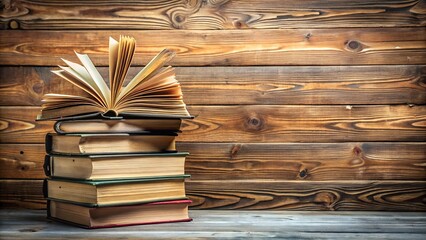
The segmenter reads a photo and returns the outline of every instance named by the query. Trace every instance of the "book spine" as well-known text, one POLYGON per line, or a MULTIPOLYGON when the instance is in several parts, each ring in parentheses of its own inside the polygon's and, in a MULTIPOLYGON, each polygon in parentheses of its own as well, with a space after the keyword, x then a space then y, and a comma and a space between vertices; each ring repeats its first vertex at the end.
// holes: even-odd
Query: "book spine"
POLYGON ((47 206, 46 204, 47 210, 46 208, 47 212, 47 218, 50 218, 51 216, 51 202, 48 198, 47 202, 47 206))
POLYGON ((47 135, 46 133, 45 142, 45 149, 46 153, 49 153, 47 154, 51 153, 52 149, 52 136, 49 132, 47 135))
POLYGON ((62 131, 60 127, 62 122, 63 121, 56 121, 53 127, 55 132, 59 134, 64 134, 66 133, 62 131))
POLYGON ((49 177, 50 176, 52 176, 52 170, 53 164, 52 157, 48 155, 45 155, 44 164, 43 163, 43 168, 45 175, 49 177))
POLYGON ((47 179, 44 179, 43 183, 43 187, 42 189, 44 198, 48 198, 48 183, 47 179))

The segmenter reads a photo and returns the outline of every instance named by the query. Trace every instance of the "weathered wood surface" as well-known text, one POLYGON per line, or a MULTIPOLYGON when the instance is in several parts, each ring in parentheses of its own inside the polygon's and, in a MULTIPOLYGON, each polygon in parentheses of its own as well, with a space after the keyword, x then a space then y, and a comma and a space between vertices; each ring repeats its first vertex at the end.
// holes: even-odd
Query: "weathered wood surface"
POLYGON ((42 184, 43 180, 10 180, 0 179, 0 190, 1 188, 0 197, 0 208, 5 207, 14 207, 34 209, 46 209, 46 202, 43 196, 43 188, 42 184))
POLYGON ((426 181, 420 181, 313 181, 309 182, 303 181, 276 181, 272 180, 256 181, 232 181, 228 180, 222 181, 201 181, 187 181, 187 193, 194 202, 192 208, 199 209, 247 209, 260 210, 264 209, 275 210, 360 210, 426 211, 426 204, 424 200, 426 196, 426 181))
MULTIPOLYGON (((188 106, 189 112, 197 118, 185 121, 181 129, 183 133, 177 139, 184 142, 235 142, 239 143, 258 142, 348 142, 371 141, 426 141, 426 106, 402 105, 346 105, 341 106, 285 105, 248 105, 244 106, 188 106)), ((0 107, 0 143, 44 143, 45 133, 53 131, 52 122, 48 121, 35 122, 35 118, 40 109, 39 107, 0 107)))
MULTIPOLYGON (((191 179, 196 180, 273 180, 304 180, 308 181, 339 180, 426 180, 426 143, 382 143, 334 143, 256 144, 252 143, 246 144, 214 143, 178 143, 177 148, 181 151, 186 151, 190 152, 185 165, 186 173, 191 174, 191 179)), ((36 179, 45 177, 42 167, 45 153, 43 144, 0 144, 0 151, 3 155, 0 159, 0 178, 36 179)))
POLYGON ((215 29, 268 28, 297 28, 368 27, 425 26, 425 18, 426 5, 423 0, 381 1, 366 1, 358 0, 349 2, 335 1, 299 1, 285 0, 263 1, 259 0, 245 1, 215 1, 211 0, 207 1, 198 0, 192 1, 171 1, 167 0, 157 1, 89 1, 66 3, 58 0, 49 2, 37 1, 12 0, 3 2, 0 29, 121 29, 215 29), (57 10, 58 5, 65 9, 61 11, 57 10))
MULTIPOLYGON (((424 200, 426 196, 426 181, 303 181, 255 180, 240 181, 232 180, 217 181, 203 180, 190 180, 186 182, 187 194, 193 202, 192 209, 221 209, 280 210, 339 210, 344 211, 348 210, 391 211, 426 211, 426 204, 424 200)), ((5 206, 40 208, 45 207, 42 192, 42 180, 0 180, 1 191, 0 203, 5 206)))
MULTIPOLYGON (((45 203, 41 195, 41 187, 44 134, 52 131, 52 122, 34 122, 42 95, 48 92, 75 94, 80 91, 49 73, 53 65, 62 64, 60 58, 77 61, 73 51, 88 53, 105 77, 107 73, 108 36, 133 35, 139 42, 130 75, 134 74, 164 47, 174 49, 178 55, 170 64, 177 67, 178 80, 182 83, 185 99, 195 119, 184 123, 178 146, 181 151, 190 151, 185 170, 193 176, 187 184, 188 194, 194 201, 194 209, 367 210, 426 211, 426 83, 426 0, 370 1, 355 0, 350 2, 313 0, 305 1, 276 0, 224 1, 95 1, 35 1, 14 0, 1 2, 0 30, 0 49, 0 163, 0 203, 5 206, 43 208, 45 203)), ((258 231, 260 235, 239 232, 240 236, 270 236, 270 232, 258 231)), ((383 231, 375 230, 373 238, 388 238, 383 231)), ((293 237, 280 229, 274 237, 293 237)), ((233 236, 232 229, 228 230, 213 236, 233 236)), ((335 237, 353 239, 356 235, 339 235, 335 237)), ((33 234, 29 228, 23 228, 23 234, 33 234)), ((306 238, 319 238, 312 235, 302 235, 306 238)), ((424 238, 423 234, 410 237, 424 238)), ((372 229, 377 225, 367 224, 372 229)), ((80 235, 69 235, 77 239, 80 235)), ((322 233, 321 237, 332 236, 322 233)))
POLYGON ((325 142, 382 141, 426 141, 426 106, 391 105, 353 106, 332 106, 268 105, 249 105, 247 106, 190 106, 189 111, 197 118, 186 122, 182 129, 183 132, 179 140, 189 142, 325 142))
POLYGON ((4 107, 0 108, 0 142, 5 143, 44 143, 46 133, 53 132, 53 121, 40 121, 36 122, 35 120, 40 108, 26 107, 22 107, 18 106, 16 107, 4 107))
POLYGON ((185 171, 191 174, 193 180, 201 180, 205 179, 216 180, 229 180, 242 179, 249 180, 262 179, 319 181, 328 180, 426 180, 426 143, 330 143, 320 144, 316 143, 274 144, 267 143, 263 144, 250 144, 207 143, 203 144, 191 143, 182 143, 177 146, 179 150, 191 152, 186 161, 185 171))
POLYGON ((61 64, 60 58, 75 60, 74 51, 89 54, 96 66, 108 66, 108 39, 110 35, 117 37, 121 34, 134 36, 138 41, 137 49, 134 60, 134 65, 144 64, 162 49, 166 47, 176 51, 177 55, 171 63, 175 66, 199 66, 212 65, 216 66, 243 65, 352 65, 367 64, 371 65, 380 64, 426 64, 426 28, 371 28, 357 29, 339 28, 335 29, 292 29, 254 30, 228 30, 224 31, 204 30, 183 30, 121 31, 117 33, 97 30, 91 31, 41 31, 9 30, 3 31, 0 40, 0 64, 7 65, 54 65, 61 64))
POLYGON ((37 178, 45 178, 44 174, 43 167, 45 152, 45 148, 44 144, 0 144, 0 151, 1 155, 0 160, 0 178, 8 178, 10 179, 17 178, 21 179, 26 178, 32 179, 37 178))
MULTIPOLYGON (((186 103, 203 105, 216 104, 373 104, 426 104, 426 66, 404 65, 391 66, 382 65, 378 66, 301 66, 291 67, 281 66, 259 67, 176 67, 177 77, 181 84, 186 103)), ((49 71, 56 68, 42 67, 18 67, 9 66, 0 68, 0 105, 22 105, 26 106, 40 105, 42 96, 47 93, 83 94, 81 90, 49 71)), ((108 67, 100 67, 99 70, 104 78, 108 81, 108 67)), ((132 67, 128 76, 135 76, 141 67, 132 67)))
POLYGON ((51 221, 45 218, 47 212, 39 210, 0 210, 0 234, 7 239, 118 239, 225 239, 253 238, 258 239, 270 238, 283 239, 411 239, 419 239, 423 240, 426 233, 426 217, 423 213, 367 212, 313 212, 301 211, 293 212, 271 211, 222 211, 194 210, 190 211, 190 215, 194 220, 189 223, 179 223, 135 226, 119 228, 101 229, 91 231, 51 221))

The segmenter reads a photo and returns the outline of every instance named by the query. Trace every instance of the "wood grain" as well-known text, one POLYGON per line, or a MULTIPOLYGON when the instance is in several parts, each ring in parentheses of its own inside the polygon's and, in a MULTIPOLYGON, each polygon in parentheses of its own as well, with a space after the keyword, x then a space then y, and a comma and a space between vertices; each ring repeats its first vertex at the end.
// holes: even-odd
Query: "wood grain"
MULTIPOLYGON (((338 180, 426 180, 426 143, 381 143, 306 143, 284 144, 257 144, 253 143, 245 144, 215 143, 178 143, 177 148, 181 151, 187 151, 191 153, 187 158, 185 168, 187 174, 191 174, 191 180, 274 180, 304 180, 309 181, 338 180)), ((3 155, 0 159, 0 178, 36 179, 45 177, 42 167, 45 153, 43 144, 0 144, 0 151, 3 155)))
MULTIPOLYGON (((394 66, 380 65, 378 66, 302 66, 288 67, 284 66, 256 67, 176 67, 177 77, 181 84, 185 102, 189 104, 207 105, 216 104, 224 105, 229 104, 372 104, 426 104, 426 65, 400 65, 394 66)), ((41 67, 4 66, 0 68, 0 105, 21 105, 26 106, 41 105, 41 99, 44 94, 49 93, 84 94, 78 88, 54 75, 49 71, 57 68, 41 67)), ((108 67, 100 67, 99 71, 106 80, 108 79, 108 67)), ((141 67, 132 67, 128 76, 135 76, 141 67)))
MULTIPOLYGON (((178 141, 189 142, 234 142, 238 143, 257 142, 333 142, 388 141, 426 141, 426 106, 402 105, 360 105, 332 106, 322 105, 318 106, 304 105, 258 105, 236 106, 211 106, 188 106, 189 112, 196 117, 191 120, 185 120, 182 126, 182 134, 178 137, 178 141)), ((52 122, 48 121, 35 122, 35 118, 40 109, 39 107, 0 107, 0 142, 5 143, 44 143, 45 133, 53 131, 52 122)))
POLYGON ((186 161, 185 169, 187 173, 191 174, 191 180, 257 180, 303 180, 309 181, 340 180, 426 180, 426 143, 376 143, 296 143, 292 144, 250 143, 246 144, 212 143, 179 143, 178 150, 191 152, 186 161))
POLYGON ((188 195, 195 201, 191 209, 309 210, 426 211, 426 0, 368 1, 355 0, 350 2, 313 0, 305 1, 276 0, 268 1, 253 0, 135 1, 46 1, 12 0, 0 3, 0 65, 0 205, 7 207, 46 208, 41 193, 44 134, 53 131, 51 122, 35 122, 42 95, 49 92, 77 94, 82 92, 51 74, 51 67, 62 63, 61 58, 77 61, 73 50, 88 54, 106 78, 108 70, 108 36, 116 38, 121 34, 135 36, 138 44, 130 75, 134 74, 163 48, 170 48, 178 53, 170 64, 177 67, 177 77, 182 84, 186 102, 196 119, 184 122, 178 145, 179 151, 190 151, 185 171, 193 176, 186 184, 188 195))
POLYGON ((88 230, 46 220, 46 210, 6 209, 0 211, 0 230, 4 239, 54 240, 59 239, 68 240, 72 239, 93 240, 125 239, 129 240, 146 239, 182 239, 186 240, 233 239, 282 239, 305 240, 346 240, 350 239, 389 240, 399 240, 403 239, 416 240, 423 240, 426 232, 426 217, 424 213, 418 212, 402 212, 330 211, 326 212, 310 211, 278 211, 246 210, 231 211, 223 210, 192 210, 188 213, 195 220, 190 223, 157 224, 133 226, 89 231, 88 230))
POLYGON ((265 209, 276 210, 364 210, 384 211, 386 210, 399 211, 426 211, 426 206, 425 202, 426 192, 425 182, 421 181, 408 182, 384 181, 383 182, 377 181, 320 181, 316 182, 284 181, 231 181, 190 181, 186 183, 188 195, 194 202, 193 209, 246 209, 261 210, 265 209))
POLYGON ((222 31, 206 30, 177 30, 163 31, 159 30, 145 31, 122 31, 113 34, 109 31, 96 30, 92 31, 42 31, 8 30, 4 31, 0 39, 0 64, 7 65, 55 65, 62 64, 60 58, 76 61, 74 50, 89 54, 96 66, 108 66, 108 39, 111 35, 117 38, 122 34, 133 36, 138 40, 136 52, 132 65, 144 65, 163 48, 170 48, 178 54, 170 64, 176 66, 204 66, 208 65, 217 66, 242 65, 354 65, 367 64, 371 65, 384 64, 426 64, 426 28, 371 28, 357 29, 337 28, 335 29, 314 29, 226 30, 222 31))
POLYGON ((57 68, 31 67, 21 67, 23 66, 11 67, 4 66, 0 68, 0 104, 3 105, 17 106, 34 105, 41 105, 41 99, 44 94, 51 93, 57 93, 77 95, 81 95, 85 96, 85 93, 77 87, 67 81, 54 76, 50 71, 57 68))
POLYGON ((0 108, 0 142, 5 143, 44 143, 45 135, 49 132, 54 132, 53 127, 53 121, 35 121, 36 117, 40 110, 40 108, 28 107, 21 107, 4 107, 0 108))
MULTIPOLYGON (((191 180, 186 182, 187 194, 193 201, 192 209, 220 209, 281 210, 334 210, 401 211, 426 211, 426 205, 424 200, 426 196, 425 181, 315 181, 311 182, 297 181, 220 181, 195 181, 191 180)), ((1 194, 0 203, 5 206, 19 206, 41 208, 45 206, 42 199, 42 180, 0 180, 1 194)))
POLYGON ((390 105, 353 106, 349 105, 343 106, 332 106, 268 105, 249 105, 247 106, 191 106, 189 110, 196 118, 190 121, 186 121, 182 128, 183 133, 179 141, 196 142, 305 142, 342 142, 365 141, 426 141, 426 106, 390 105))
POLYGON ((10 180, 0 179, 0 190, 1 188, 0 197, 0 207, 15 207, 19 208, 42 209, 46 209, 46 202, 43 196, 43 188, 42 184, 43 180, 10 180))
POLYGON ((43 167, 45 152, 45 148, 44 144, 0 144, 0 150, 1 154, 0 161, 0 178, 17 179, 28 179, 45 178, 43 167))
POLYGON ((215 1, 211 0, 179 1, 110 1, 106 0, 65 3, 61 1, 31 1, 18 0, 4 2, 0 25, 2 29, 120 29, 215 29, 266 28, 306 28, 363 27, 424 26, 426 9, 424 0, 414 1, 410 0, 392 1, 366 1, 358 0, 349 2, 335 1, 324 2, 319 0, 307 1, 275 0, 271 1, 251 0, 215 1), (64 7, 63 11, 57 11, 58 6, 64 7))

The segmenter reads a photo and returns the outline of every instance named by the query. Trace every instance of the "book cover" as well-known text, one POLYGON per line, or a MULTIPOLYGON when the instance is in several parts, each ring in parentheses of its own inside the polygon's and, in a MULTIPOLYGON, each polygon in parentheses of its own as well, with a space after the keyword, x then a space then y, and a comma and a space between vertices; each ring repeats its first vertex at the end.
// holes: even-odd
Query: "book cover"
POLYGON ((60 155, 56 154, 46 155, 43 167, 46 176, 68 178, 75 179, 98 180, 124 179, 154 177, 184 175, 185 158, 190 153, 184 152, 172 152, 170 153, 162 152, 160 153, 132 154, 121 154, 107 155, 103 154, 95 155, 60 155))
POLYGON ((78 180, 66 178, 53 178, 45 179, 43 186, 43 193, 45 198, 53 200, 60 200, 64 202, 69 202, 78 205, 90 207, 100 207, 122 205, 132 205, 136 204, 170 200, 175 199, 186 199, 184 182, 185 178, 189 178, 191 175, 182 175, 178 176, 167 176, 151 178, 127 179, 99 180, 100 181, 78 180))
POLYGON ((152 224, 180 222, 185 222, 192 221, 188 213, 188 206, 193 202, 190 200, 174 200, 132 205, 122 206, 102 207, 98 208, 81 206, 55 200, 48 200, 47 209, 47 217, 50 219, 84 228, 94 229, 99 228, 106 228, 126 226, 152 224))
POLYGON ((145 133, 131 134, 124 133, 118 134, 72 134, 62 135, 51 133, 47 133, 45 140, 46 153, 51 154, 85 155, 96 154, 112 154, 135 153, 171 152, 176 152, 175 138, 178 134, 174 132, 143 132, 145 133))
POLYGON ((117 118, 113 119, 109 118, 79 119, 55 121, 54 128, 55 132, 59 134, 79 134, 102 133, 133 133, 156 132, 178 132, 180 128, 182 120, 181 118, 168 118, 164 117, 162 118, 138 118, 134 119, 130 118, 117 118))

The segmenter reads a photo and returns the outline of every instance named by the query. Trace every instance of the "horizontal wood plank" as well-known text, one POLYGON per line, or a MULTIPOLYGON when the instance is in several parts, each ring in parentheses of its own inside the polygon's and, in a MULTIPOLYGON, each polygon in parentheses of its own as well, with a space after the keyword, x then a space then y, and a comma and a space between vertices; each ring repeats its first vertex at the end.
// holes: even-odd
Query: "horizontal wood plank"
MULTIPOLYGON (((199 181, 190 180, 186 182, 187 195, 193 200, 192 209, 233 209, 268 210, 344 210, 393 211, 426 211, 426 205, 424 201, 426 194, 426 182, 422 181, 319 181, 312 182, 294 181, 199 181)), ((42 186, 42 180, 0 180, 1 191, 0 203, 5 206, 43 207, 42 186)))
MULTIPOLYGON (((191 174, 191 179, 196 180, 257 180, 261 181, 266 179, 319 181, 328 180, 426 180, 426 143, 314 143, 276 144, 263 144, 199 143, 178 143, 178 150, 191 152, 187 158, 185 168, 187 174, 191 174)), ((45 153, 43 144, 0 144, 0 151, 3 155, 0 159, 0 178, 36 179, 45 177, 42 167, 45 153)))
POLYGON ((10 180, 0 179, 0 186, 1 191, 0 195, 1 197, 0 203, 0 207, 26 208, 33 209, 46 209, 46 202, 43 196, 43 180, 10 180))
MULTIPOLYGON (((381 65, 377 66, 304 66, 288 67, 284 66, 256 67, 176 67, 177 79, 181 82, 184 99, 187 104, 207 105, 212 104, 329 104, 403 104, 407 103, 416 104, 426 104, 426 65, 400 65, 394 66, 381 65)), ((29 106, 36 105, 41 105, 42 96, 47 93, 83 94, 81 90, 49 71, 57 68, 41 67, 21 67, 5 66, 0 68, 0 105, 12 106, 19 105, 29 106)), ((108 67, 100 67, 99 70, 104 79, 108 80, 108 67)), ((140 67, 132 67, 128 76, 135 76, 140 67)))
MULTIPOLYGON (((393 141, 426 141, 426 106, 398 105, 364 105, 348 106, 274 105, 247 105, 245 106, 188 106, 189 112, 196 117, 191 120, 185 120, 181 130, 182 134, 178 137, 178 141, 187 142, 234 142, 238 143, 257 142, 332 142, 393 141)), ((39 107, 0 107, 0 143, 44 143, 45 133, 53 131, 52 121, 34 121, 40 109, 39 107)))
POLYGON ((364 239, 377 240, 399 240, 403 239, 418 240, 423 240, 426 232, 426 217, 424 213, 418 212, 370 212, 362 211, 358 212, 336 211, 319 212, 315 211, 284 211, 240 210, 236 211, 218 210, 190 210, 189 215, 195 220, 190 223, 177 223, 131 226, 120 228, 113 228, 91 231, 48 220, 46 220, 46 210, 4 209, 0 211, 0 230, 4 239, 14 239, 48 240, 57 239, 80 239, 84 236, 84 240, 131 239, 183 239, 187 240, 212 239, 265 239, 324 240, 364 239))
POLYGON ((381 182, 357 181, 325 181, 311 182, 289 181, 195 181, 187 183, 188 194, 194 202, 193 209, 248 209, 259 210, 263 209, 284 210, 366 210, 384 211, 386 210, 399 211, 426 211, 426 206, 424 199, 426 196, 426 182, 421 181, 409 182, 385 181, 381 182))
POLYGON ((35 119, 41 108, 27 107, 0 107, 0 142, 5 143, 44 143, 45 139, 45 135, 49 132, 54 132, 53 127, 54 121, 40 121, 36 122, 35 119))
POLYGON ((191 174, 193 180, 249 180, 262 179, 319 181, 328 180, 426 180, 426 143, 385 143, 312 143, 276 144, 251 143, 247 144, 211 143, 200 144, 194 143, 180 143, 177 148, 182 151, 187 151, 191 153, 187 158, 185 169, 187 173, 191 174))
POLYGON ((183 133, 179 140, 189 142, 322 142, 384 141, 426 141, 426 106, 391 105, 353 106, 315 106, 285 105, 281 106, 273 105, 249 105, 247 106, 191 106, 189 110, 196 118, 185 122, 182 129, 183 133))
MULTIPOLYGON (((230 30, 218 31, 210 30, 130 31, 123 31, 119 34, 134 36, 138 41, 135 57, 133 59, 133 65, 143 65, 163 48, 169 48, 176 51, 177 56, 170 64, 177 66, 199 66, 212 65, 216 66, 241 65, 325 65, 396 64, 426 64, 426 28, 384 28, 354 29, 338 28, 336 29, 284 29, 262 30, 230 30)), ((73 50, 89 54, 96 66, 108 66, 108 36, 118 37, 119 33, 97 30, 91 31, 45 31, 5 30, 0 39, 0 64, 7 65, 53 65, 62 64, 60 58, 77 61, 73 50)))
POLYGON ((124 2, 103 0, 99 1, 86 1, 69 4, 58 0, 49 2, 16 0, 11 2, 5 2, 0 20, 1 29, 123 29, 229 29, 252 28, 301 28, 305 27, 320 28, 345 27, 384 27, 407 26, 425 26, 425 4, 424 0, 416 1, 407 0, 397 1, 366 1, 358 0, 349 2, 316 0, 308 1, 277 0, 269 1, 254 0, 250 1, 237 0, 229 1, 204 1, 200 0, 190 1, 128 1, 124 2), (57 11, 58 5, 67 10, 57 11))
POLYGON ((0 158, 0 166, 2 166, 0 170, 0 178, 7 178, 12 179, 17 178, 22 179, 27 178, 31 179, 40 178, 45 178, 44 174, 43 167, 45 152, 45 144, 0 144, 0 152, 3 154, 0 158))

